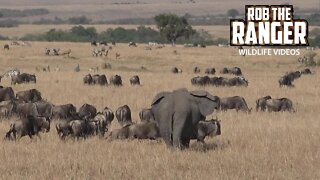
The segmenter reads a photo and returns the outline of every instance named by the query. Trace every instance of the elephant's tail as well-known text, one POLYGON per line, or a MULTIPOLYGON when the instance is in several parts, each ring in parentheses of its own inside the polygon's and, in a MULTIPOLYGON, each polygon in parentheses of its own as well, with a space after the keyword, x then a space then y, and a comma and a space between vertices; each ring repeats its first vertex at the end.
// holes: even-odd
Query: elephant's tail
POLYGON ((173 113, 171 119, 171 121, 170 126, 171 124, 170 131, 170 141, 172 145, 173 143, 173 131, 174 121, 174 117, 175 113, 173 113))

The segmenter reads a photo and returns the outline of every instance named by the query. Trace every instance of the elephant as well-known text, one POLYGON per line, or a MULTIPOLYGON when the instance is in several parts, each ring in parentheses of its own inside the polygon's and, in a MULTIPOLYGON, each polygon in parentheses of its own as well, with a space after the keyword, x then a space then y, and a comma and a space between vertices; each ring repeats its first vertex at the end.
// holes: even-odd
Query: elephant
POLYGON ((116 117, 118 121, 119 124, 123 127, 128 126, 132 124, 131 111, 128 105, 126 105, 119 107, 116 111, 116 117))
POLYGON ((262 97, 256 100, 256 110, 257 112, 260 108, 261 111, 266 111, 266 102, 268 99, 272 99, 271 96, 267 95, 269 96, 262 97))
POLYGON ((189 91, 184 88, 182 89, 178 89, 171 92, 161 92, 156 95, 152 101, 151 106, 151 110, 158 125, 159 125, 160 135, 164 140, 168 147, 177 148, 181 150, 189 147, 189 143, 192 135, 194 126, 200 121, 205 119, 206 116, 214 112, 214 110, 218 109, 220 105, 220 98, 212 95, 206 91, 189 91))
POLYGON ((36 89, 32 89, 28 90, 22 91, 16 93, 16 97, 19 101, 26 102, 34 102, 42 100, 41 93, 36 89))
POLYGON ((200 73, 200 71, 201 71, 199 67, 195 67, 193 71, 195 73, 200 73))
POLYGON ((14 99, 15 97, 13 89, 10 87, 2 87, 4 88, 0 88, 0 102, 14 99))
POLYGON ((117 139, 134 139, 132 138, 139 139, 149 139, 154 140, 160 137, 159 129, 156 122, 143 122, 145 123, 134 124, 127 126, 121 128, 113 131, 109 134, 109 138, 112 140, 117 139))
POLYGON ((13 123, 10 125, 10 129, 6 134, 5 139, 10 140, 15 140, 27 135, 31 138, 32 138, 32 136, 36 135, 40 138, 39 132, 41 131, 48 132, 50 131, 50 119, 45 117, 33 116, 28 115, 28 116, 22 119, 17 120, 13 123))
POLYGON ((205 70, 205 74, 215 74, 216 71, 215 68, 206 68, 205 70))
POLYGON ((155 120, 151 111, 151 109, 142 109, 139 113, 139 115, 141 122, 154 122, 155 120))
POLYGON ((220 101, 220 110, 225 111, 229 109, 236 109, 236 111, 240 111, 239 110, 246 112, 251 112, 252 108, 249 109, 246 102, 244 98, 239 96, 234 96, 232 97, 221 98, 220 101))
POLYGON ((110 80, 110 84, 111 84, 115 86, 122 86, 122 80, 120 75, 115 75, 111 77, 110 80))
POLYGON ((140 85, 140 80, 139 76, 136 75, 132 77, 131 76, 130 80, 129 80, 131 85, 140 85))
POLYGON ((287 98, 281 98, 279 99, 270 99, 266 100, 266 108, 268 112, 273 112, 271 111, 275 112, 284 111, 295 112, 294 107, 293 109, 293 104, 291 100, 287 98))
POLYGON ((91 119, 95 117, 97 113, 97 111, 96 107, 92 106, 94 105, 86 104, 86 103, 84 104, 79 108, 78 113, 79 117, 84 120, 87 119, 91 119))
POLYGON ((90 85, 94 82, 93 81, 91 74, 87 74, 89 75, 86 75, 83 79, 84 84, 86 84, 90 85))

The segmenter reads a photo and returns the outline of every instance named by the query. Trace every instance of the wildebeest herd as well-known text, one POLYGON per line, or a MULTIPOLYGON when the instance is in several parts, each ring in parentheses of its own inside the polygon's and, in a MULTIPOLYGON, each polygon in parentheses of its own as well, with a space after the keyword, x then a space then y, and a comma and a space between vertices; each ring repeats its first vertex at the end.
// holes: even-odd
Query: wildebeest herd
MULTIPOLYGON (((88 138, 92 136, 98 136, 109 140, 120 139, 148 139, 153 140, 162 138, 168 146, 180 149, 188 148, 191 138, 203 143, 206 136, 211 136, 222 135, 221 122, 217 119, 207 119, 207 117, 215 111, 226 111, 232 109, 245 112, 249 114, 253 110, 248 105, 244 97, 239 96, 223 97, 215 96, 206 91, 200 90, 194 91, 190 91, 186 89, 179 89, 168 92, 161 92, 157 94, 151 102, 150 107, 144 108, 139 112, 140 122, 134 123, 129 105, 121 106, 114 111, 107 106, 101 110, 97 110, 96 106, 89 104, 84 104, 78 109, 72 103, 60 105, 55 105, 51 103, 43 98, 40 91, 36 89, 31 89, 14 93, 12 87, 0 87, 0 116, 4 118, 10 118, 16 115, 17 119, 10 125, 9 129, 4 138, 7 140, 17 140, 24 136, 31 137, 36 136, 40 137, 40 132, 49 132, 52 121, 56 121, 55 128, 57 132, 57 136, 62 140, 88 138), (111 131, 110 127, 115 117, 121 128, 111 131)), ((248 80, 243 77, 243 72, 239 67, 223 68, 219 74, 228 74, 234 76, 230 78, 222 77, 209 77, 216 74, 216 68, 210 67, 202 71, 207 75, 194 77, 191 80, 192 85, 203 86, 209 85, 218 86, 248 86, 248 80)), ((278 112, 283 111, 296 112, 291 99, 285 97, 279 98, 273 98, 269 95, 256 99, 256 111, 278 112)), ((105 74, 88 74, 83 77, 83 83, 87 85, 98 85, 105 86, 110 84, 116 86, 123 86, 121 75, 110 76, 109 80, 105 74)), ((301 71, 290 72, 284 75, 279 81, 280 86, 293 86, 292 82, 303 74, 313 74, 310 69, 305 69, 301 71)), ((36 76, 33 74, 21 73, 11 75, 11 85, 31 82, 36 83, 36 76)), ((129 79, 131 85, 140 85, 140 79, 137 74, 129 79)), ((171 73, 182 73, 182 69, 174 67, 171 73)), ((193 68, 193 73, 201 73, 201 69, 198 67, 193 68)), ((128 46, 136 47, 136 43, 132 43, 128 46)), ((76 71, 80 71, 79 64, 76 71)))

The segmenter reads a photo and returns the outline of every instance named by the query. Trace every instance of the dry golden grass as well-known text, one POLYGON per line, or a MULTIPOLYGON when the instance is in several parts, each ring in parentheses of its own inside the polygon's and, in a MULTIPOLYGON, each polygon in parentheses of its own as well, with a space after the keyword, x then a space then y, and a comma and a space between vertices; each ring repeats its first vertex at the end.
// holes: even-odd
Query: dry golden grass
MULTIPOLYGON (((249 106, 254 107, 257 98, 267 95, 274 97, 287 97, 293 100, 297 113, 271 113, 253 112, 249 114, 234 111, 222 112, 213 115, 222 120, 222 136, 206 139, 208 151, 197 151, 198 145, 193 141, 191 149, 181 152, 171 152, 162 142, 142 141, 119 141, 109 142, 95 137, 84 141, 60 141, 53 125, 50 132, 42 135, 42 140, 31 140, 26 137, 17 142, 10 142, 0 141, 0 179, 185 179, 319 179, 320 156, 319 152, 320 124, 318 117, 320 102, 320 76, 319 72, 311 76, 303 76, 294 82, 295 88, 279 88, 277 81, 279 77, 287 71, 298 69, 297 56, 286 56, 246 57, 238 56, 236 48, 227 48, 209 47, 205 49, 177 47, 173 48, 169 46, 159 50, 145 51, 143 44, 136 48, 130 48, 124 44, 120 44, 112 50, 108 59, 91 57, 91 47, 89 43, 46 43, 34 42, 31 47, 13 47, 8 51, 0 50, 0 73, 16 66, 24 72, 36 73, 38 79, 37 84, 16 85, 12 88, 17 91, 33 88, 39 89, 47 100, 55 104, 73 103, 78 107, 84 103, 90 103, 94 105, 100 110, 107 105, 115 111, 121 105, 128 104, 131 108, 134 121, 138 122, 138 113, 140 109, 150 106, 151 101, 157 92, 185 87, 190 90, 199 89, 204 89, 219 97, 238 95, 245 97, 249 106), (195 76, 192 72, 193 66, 199 66, 202 70, 206 67, 214 67, 218 70, 226 66, 237 66, 241 67, 250 85, 246 88, 207 87, 203 88, 191 86, 190 79, 195 76), (112 63, 112 69, 100 71, 108 76, 119 74, 123 77, 124 86, 119 88, 113 87, 101 87, 83 86, 82 77, 87 74, 90 67, 99 66, 104 62, 112 63), (44 56, 44 47, 58 47, 62 49, 72 49, 71 58, 63 57, 44 56), (141 77, 142 87, 129 87, 129 78, 137 73, 141 77), (35 67, 50 65, 52 70, 58 65, 62 71, 48 73, 35 71, 35 67), (174 65, 183 69, 183 73, 175 75, 169 72, 174 65), (81 71, 76 74, 73 69, 79 62, 81 71), (120 59, 115 60, 115 52, 121 53, 120 59), (140 66, 146 67, 148 71, 141 71, 140 66), (177 50, 178 55, 173 55, 173 50, 177 50)), ((3 136, 8 131, 11 120, 3 120, 0 124, 0 135, 3 136)), ((10 86, 10 80, 4 79, 1 85, 10 86)), ((111 128, 118 128, 118 123, 114 121, 111 128)), ((8 42, 0 42, 1 46, 8 42)))

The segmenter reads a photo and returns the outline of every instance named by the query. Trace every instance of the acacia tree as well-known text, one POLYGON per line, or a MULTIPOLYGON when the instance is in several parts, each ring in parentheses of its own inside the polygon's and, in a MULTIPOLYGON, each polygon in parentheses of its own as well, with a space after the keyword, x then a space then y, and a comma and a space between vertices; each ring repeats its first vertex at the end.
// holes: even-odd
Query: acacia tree
POLYGON ((175 45, 177 38, 182 37, 188 38, 195 33, 195 31, 187 21, 187 19, 183 17, 178 17, 177 15, 171 14, 161 14, 159 15, 158 15, 154 18, 158 29, 159 29, 160 33, 160 35, 166 37, 167 40, 171 42, 173 46, 175 45))

